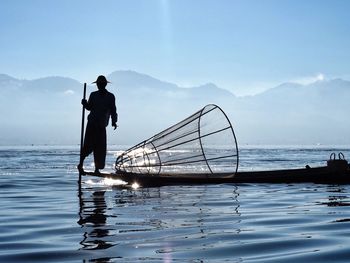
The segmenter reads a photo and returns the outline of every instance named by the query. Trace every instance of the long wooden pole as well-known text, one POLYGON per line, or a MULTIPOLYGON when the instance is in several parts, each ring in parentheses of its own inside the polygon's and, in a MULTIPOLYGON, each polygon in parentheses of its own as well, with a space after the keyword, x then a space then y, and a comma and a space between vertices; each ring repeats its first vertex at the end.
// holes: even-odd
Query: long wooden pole
MULTIPOLYGON (((82 115, 81 130, 81 134, 80 151, 80 163, 82 163, 82 155, 84 139, 85 118, 85 108, 86 107, 82 106, 82 115)), ((86 97, 86 83, 84 83, 83 98, 85 101, 86 97)), ((81 174, 79 171, 79 183, 81 180, 81 174)))

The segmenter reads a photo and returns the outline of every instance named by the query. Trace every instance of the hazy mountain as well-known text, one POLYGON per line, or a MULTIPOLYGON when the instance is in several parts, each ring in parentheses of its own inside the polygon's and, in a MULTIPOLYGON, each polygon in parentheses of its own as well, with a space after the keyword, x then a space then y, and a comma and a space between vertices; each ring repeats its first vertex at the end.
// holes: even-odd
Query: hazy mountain
MULTIPOLYGON (((234 126, 239 144, 249 143, 308 144, 320 143, 327 144, 350 144, 350 125, 347 120, 350 107, 348 102, 350 98, 350 82, 339 79, 320 81, 307 85, 285 83, 255 96, 237 97, 228 91, 220 88, 211 83, 205 84, 197 87, 185 88, 132 71, 115 71, 106 77, 111 81, 107 88, 116 95, 119 118, 119 127, 116 133, 109 127, 109 137, 110 143, 124 144, 135 144, 147 138, 190 115, 207 104, 212 103, 218 104, 225 110, 234 126)), ((49 77, 32 80, 22 80, 0 73, 0 103, 1 117, 0 144, 78 144, 80 140, 81 110, 81 101, 83 89, 83 84, 73 79, 60 77, 49 77)), ((93 85, 88 85, 88 94, 97 88, 93 85)))
MULTIPOLYGON (((256 142, 281 143, 288 142, 297 144, 302 143, 341 144, 345 143, 349 144, 350 140, 350 123, 347 121, 350 110, 350 82, 339 79, 325 81, 318 81, 308 85, 303 85, 291 83, 285 83, 255 96, 243 98, 237 106, 236 110, 247 113, 246 118, 242 120, 241 126, 246 129, 242 134, 248 134, 253 122, 260 129, 256 132, 262 136, 256 135, 256 142)), ((255 139, 247 138, 250 141, 255 139)))
MULTIPOLYGON (((83 90, 83 84, 73 79, 60 77, 49 77, 32 80, 21 80, 2 74, 0 78, 0 109, 3 113, 0 120, 2 125, 0 144, 22 144, 79 143, 81 116, 81 101, 83 90)), ((107 88, 116 95, 119 118, 119 128, 117 133, 111 133, 110 140, 115 143, 122 144, 132 144, 144 139, 186 117, 206 104, 214 102, 219 103, 220 96, 227 100, 235 97, 229 92, 210 84, 193 88, 182 88, 170 83, 158 80, 146 75, 131 71, 115 71, 106 77, 111 81, 107 88), (218 94, 217 98, 213 98, 213 94, 218 94)), ((88 85, 87 95, 96 89, 95 85, 88 85)))
POLYGON ((206 84, 198 87, 188 88, 183 88, 171 83, 162 81, 149 76, 132 71, 116 71, 107 76, 111 83, 110 85, 118 91, 119 96, 128 95, 128 100, 131 99, 138 98, 144 95, 151 100, 162 98, 175 99, 195 99, 206 100, 214 95, 219 98, 226 97, 232 98, 234 95, 228 91, 220 88, 211 83, 206 84))

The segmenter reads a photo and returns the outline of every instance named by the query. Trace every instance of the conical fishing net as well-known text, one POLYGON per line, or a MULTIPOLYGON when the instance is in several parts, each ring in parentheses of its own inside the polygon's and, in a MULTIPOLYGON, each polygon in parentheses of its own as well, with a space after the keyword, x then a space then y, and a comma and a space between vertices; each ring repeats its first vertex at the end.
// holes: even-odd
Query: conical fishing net
POLYGON ((238 150, 236 138, 231 123, 221 108, 211 103, 200 110, 182 121, 127 150, 118 157, 116 161, 116 171, 141 174, 162 175, 189 175, 198 177, 221 176, 228 173, 232 176, 237 172, 238 166, 238 150))

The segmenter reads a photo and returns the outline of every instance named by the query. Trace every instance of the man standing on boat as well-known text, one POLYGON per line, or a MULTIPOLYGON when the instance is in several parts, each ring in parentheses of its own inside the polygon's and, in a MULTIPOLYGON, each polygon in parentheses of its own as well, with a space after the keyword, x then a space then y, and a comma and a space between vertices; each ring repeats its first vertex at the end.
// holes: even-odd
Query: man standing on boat
POLYGON ((115 131, 117 127, 118 116, 116 111, 115 96, 106 89, 107 84, 108 82, 105 76, 100 75, 94 83, 96 83, 98 90, 90 94, 89 100, 83 99, 81 103, 90 113, 88 119, 83 147, 79 165, 77 167, 80 173, 84 173, 83 164, 85 158, 92 153, 94 154, 95 173, 99 173, 99 170, 105 168, 105 163, 107 148, 107 143, 106 128, 109 122, 109 118, 111 117, 112 125, 115 131))

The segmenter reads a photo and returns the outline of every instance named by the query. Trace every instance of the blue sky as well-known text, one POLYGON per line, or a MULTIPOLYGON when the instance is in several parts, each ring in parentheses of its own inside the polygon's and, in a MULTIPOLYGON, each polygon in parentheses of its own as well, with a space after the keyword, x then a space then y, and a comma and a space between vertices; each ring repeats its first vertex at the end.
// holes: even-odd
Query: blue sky
POLYGON ((342 0, 306 0, 266 0, 262 1, 208 0, 112 0, 108 1, 76 0, 0 0, 0 72, 20 78, 29 79, 55 75, 71 77, 83 82, 93 81, 98 74, 108 74, 115 70, 133 70, 184 86, 192 86, 212 82, 239 95, 255 93, 287 81, 306 83, 318 79, 342 77, 350 80, 349 66, 350 56, 350 21, 349 17, 350 1, 342 0))

